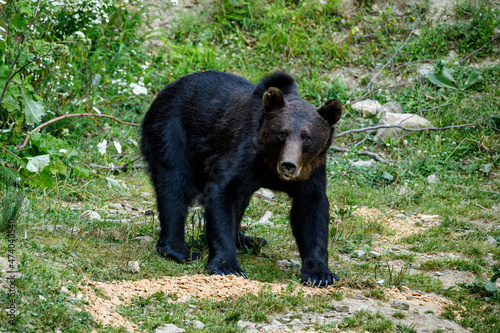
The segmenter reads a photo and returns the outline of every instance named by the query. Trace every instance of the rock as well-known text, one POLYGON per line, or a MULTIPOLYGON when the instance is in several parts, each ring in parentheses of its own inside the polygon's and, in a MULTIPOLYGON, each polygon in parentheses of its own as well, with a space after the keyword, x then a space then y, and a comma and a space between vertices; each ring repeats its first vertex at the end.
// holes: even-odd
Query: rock
POLYGON ((383 114, 384 113, 402 113, 403 110, 401 106, 398 104, 394 102, 388 102, 380 107, 378 110, 378 114, 379 116, 383 114))
POLYGON ((372 166, 374 163, 374 161, 370 159, 371 160, 359 160, 355 162, 351 162, 352 166, 355 167, 363 167, 372 166))
POLYGON ((374 257, 376 258, 380 256, 381 254, 379 252, 375 251, 369 251, 368 254, 370 257, 374 257))
POLYGON ((193 328, 202 330, 206 325, 202 322, 198 320, 193 320, 191 324, 192 324, 193 328))
POLYGON ((398 245, 394 245, 391 249, 394 251, 400 251, 400 247, 398 245))
MULTIPOLYGON (((409 128, 419 128, 431 126, 431 123, 426 119, 417 115, 413 114, 386 113, 385 113, 381 117, 378 125, 398 125, 403 126, 409 128)), ((377 133, 374 138, 377 141, 390 138, 397 137, 401 136, 402 130, 401 128, 381 128, 377 130, 377 133)))
POLYGON ((290 262, 287 260, 279 260, 276 262, 276 266, 281 268, 285 268, 289 266, 290 266, 290 262))
POLYGON ((290 326, 303 326, 303 323, 298 319, 296 318, 294 319, 287 324, 290 326))
POLYGON ((354 293, 353 298, 360 300, 368 300, 366 299, 368 298, 363 295, 359 294, 355 294, 354 293))
POLYGON ((295 259, 290 259, 290 263, 296 266, 301 266, 301 262, 299 260, 295 259))
POLYGON ((44 297, 45 296, 40 295, 39 296, 39 300, 44 301, 48 300, 44 297))
POLYGON ((286 329, 286 326, 282 325, 265 325, 261 327, 260 331, 263 332, 280 331, 284 331, 282 330, 286 329))
POLYGON ((438 181, 438 179, 436 175, 434 174, 432 174, 427 177, 427 183, 432 184, 437 183, 438 181))
POLYGON ((406 294, 406 299, 410 301, 413 299, 413 295, 412 294, 408 294, 407 296, 406 294))
POLYGON ((438 276, 442 276, 444 275, 440 272, 435 272, 435 275, 438 276))
POLYGON ((378 110, 382 105, 377 101, 369 99, 353 103, 351 106, 352 109, 360 113, 365 116, 373 116, 378 114, 378 110))
POLYGON ((336 310, 334 311, 341 312, 349 312, 349 306, 348 306, 344 304, 338 304, 333 307, 336 310))
POLYGON ((282 325, 282 323, 275 319, 273 319, 271 323, 271 325, 279 325, 277 326, 282 325))
POLYGON ((139 237, 135 237, 134 240, 136 240, 140 241, 141 244, 147 244, 154 241, 153 237, 149 236, 137 236, 139 237))
POLYGON ((140 270, 140 266, 138 261, 129 261, 127 264, 127 269, 132 272, 139 272, 140 270))
POLYGON ((192 309, 196 309, 197 307, 195 305, 191 304, 187 306, 189 307, 188 308, 192 309))
POLYGON ((63 286, 62 288, 61 286, 60 293, 69 293, 69 291, 67 287, 63 286))
POLYGON ((253 194, 257 196, 267 200, 274 200, 275 195, 274 194, 272 191, 264 188, 262 188, 260 189, 253 194))
POLYGON ((392 300, 391 306, 397 309, 405 310, 409 310, 410 308, 410 304, 408 302, 401 300, 394 300, 393 302, 392 300))
POLYGON ((366 252, 362 250, 355 250, 351 253, 359 258, 363 257, 364 255, 365 257, 366 252))
POLYGON ((269 211, 266 211, 263 217, 259 219, 260 220, 255 223, 257 224, 264 225, 268 225, 272 227, 276 226, 271 222, 270 221, 269 219, 273 216, 273 213, 269 211))
POLYGON ((497 240, 492 237, 493 236, 488 235, 486 239, 485 243, 490 244, 494 246, 498 246, 498 244, 497 240))
POLYGON ((237 323, 237 328, 241 330, 242 329, 246 328, 247 327, 251 327, 255 328, 255 323, 253 323, 245 321, 239 320, 237 323))
POLYGON ((96 212, 91 210, 86 210, 88 211, 84 211, 79 217, 89 221, 94 220, 101 221, 102 219, 100 215, 96 212))
POLYGON ((155 333, 184 333, 186 332, 185 329, 180 328, 172 324, 165 324, 164 326, 160 327, 155 330, 155 333))
POLYGON ((430 64, 423 64, 417 68, 418 73, 420 73, 422 77, 424 77, 429 73, 433 73, 434 71, 434 66, 430 64))

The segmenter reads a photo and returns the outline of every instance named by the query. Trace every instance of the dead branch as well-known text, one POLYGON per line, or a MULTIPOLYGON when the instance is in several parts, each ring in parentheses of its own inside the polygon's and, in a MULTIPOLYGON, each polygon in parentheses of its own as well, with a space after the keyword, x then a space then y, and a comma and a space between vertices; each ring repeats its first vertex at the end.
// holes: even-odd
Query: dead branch
POLYGON ((416 24, 417 23, 419 19, 423 14, 417 18, 413 24, 410 32, 406 40, 405 41, 396 51, 390 58, 388 62, 380 69, 370 81, 365 88, 365 90, 369 90, 369 89, 371 85, 374 81, 382 72, 388 65, 392 63, 393 60, 399 52, 408 42, 414 31, 416 24))
POLYGON ((384 128, 399 128, 406 131, 428 131, 426 130, 437 131, 451 129, 455 128, 474 127, 478 125, 470 123, 469 124, 457 125, 453 125, 442 127, 434 127, 414 128, 410 128, 403 126, 399 124, 395 125, 379 125, 362 128, 357 129, 353 129, 339 133, 334 135, 333 138, 341 137, 349 134, 356 133, 371 131, 384 128))
POLYGON ((367 156, 379 162, 388 163, 388 160, 383 157, 380 155, 379 154, 367 151, 361 151, 357 154, 367 156))
POLYGON ((140 155, 135 158, 129 162, 126 163, 122 165, 114 166, 104 166, 91 163, 87 165, 93 169, 94 169, 110 171, 121 171, 126 172, 129 168, 132 169, 142 169, 147 167, 147 165, 145 164, 139 164, 131 166, 129 164, 133 163, 143 157, 140 155))
POLYGON ((30 138, 32 134, 49 125, 60 120, 72 117, 103 117, 111 119, 121 124, 139 127, 141 126, 139 124, 131 123, 122 121, 110 115, 100 114, 81 113, 77 114, 67 114, 50 120, 40 125, 28 133, 23 143, 24 144, 19 145, 14 148, 17 150, 21 150, 25 148, 28 143, 30 138))
POLYGON ((487 45, 495 40, 499 37, 500 37, 500 33, 498 34, 492 38, 480 48, 472 52, 465 57, 459 60, 458 62, 462 62, 469 58, 470 57, 474 54, 478 52, 484 48, 487 45))

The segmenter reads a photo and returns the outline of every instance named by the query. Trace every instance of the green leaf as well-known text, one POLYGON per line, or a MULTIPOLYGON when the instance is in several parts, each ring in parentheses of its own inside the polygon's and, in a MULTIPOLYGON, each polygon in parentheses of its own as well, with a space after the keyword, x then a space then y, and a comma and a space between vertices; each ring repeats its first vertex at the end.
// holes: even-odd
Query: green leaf
POLYGON ((431 73, 426 74, 426 76, 429 80, 430 81, 440 87, 450 88, 452 89, 456 89, 453 85, 452 81, 450 80, 442 74, 436 73, 431 72, 431 73))
POLYGON ((473 69, 468 78, 464 86, 464 90, 465 89, 481 81, 482 79, 481 72, 477 71, 478 70, 473 69))
POLYGON ((490 281, 487 281, 485 284, 485 289, 490 292, 495 292, 497 290, 496 285, 496 284, 490 281))
POLYGON ((26 124, 31 125, 38 124, 41 120, 42 116, 46 114, 42 101, 36 101, 29 95, 23 87, 22 90, 22 95, 25 108, 24 107, 25 120, 26 124))
POLYGON ((7 111, 11 112, 15 110, 19 109, 19 103, 13 98, 11 94, 6 94, 2 100, 0 105, 6 109, 7 111))
POLYGON ((99 74, 96 74, 92 79, 92 88, 96 88, 99 84, 102 78, 103 77, 99 74))
POLYGON ((41 155, 34 157, 28 157, 28 163, 26 167, 29 171, 36 173, 40 172, 41 171, 49 164, 50 160, 50 155, 46 154, 47 155, 41 155))
POLYGON ((382 179, 386 179, 387 181, 392 182, 394 179, 394 177, 390 174, 386 172, 384 172, 381 177, 382 179))
POLYGON ((442 72, 441 74, 450 81, 453 82, 455 82, 455 79, 453 78, 452 73, 454 73, 454 70, 451 69, 446 67, 443 67, 442 72))

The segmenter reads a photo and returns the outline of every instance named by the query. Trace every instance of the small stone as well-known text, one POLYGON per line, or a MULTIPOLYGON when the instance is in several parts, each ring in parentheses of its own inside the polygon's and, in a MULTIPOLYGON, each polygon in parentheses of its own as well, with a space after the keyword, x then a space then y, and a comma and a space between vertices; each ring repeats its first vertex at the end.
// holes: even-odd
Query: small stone
POLYGON ((303 323, 298 319, 296 318, 294 319, 287 324, 290 326, 303 326, 303 323))
POLYGON ((413 299, 413 295, 409 294, 407 296, 406 294, 406 299, 411 300, 413 299))
POLYGON ((96 212, 91 210, 86 210, 88 211, 84 211, 79 217, 89 221, 94 220, 101 221, 102 219, 100 215, 96 212))
POLYGON ((493 236, 488 235, 485 242, 488 244, 490 244, 494 246, 497 246, 498 244, 497 240, 492 237, 493 236))
POLYGON ((368 160, 360 160, 351 163, 353 167, 368 167, 373 165, 374 164, 374 160, 370 160, 372 159, 368 160))
POLYGON ((368 254, 369 256, 374 257, 375 257, 375 258, 380 256, 381 254, 379 252, 375 251, 369 251, 368 254))
POLYGON ((299 260, 295 259, 290 259, 290 263, 296 266, 300 266, 301 264, 301 262, 299 260))
POLYGON ((400 247, 397 245, 393 246, 391 249, 394 251, 400 251, 400 247))
POLYGON ((435 275, 438 276, 442 276, 444 275, 440 272, 435 272, 435 275))
POLYGON ((408 302, 401 300, 394 300, 391 304, 391 306, 397 309, 408 310, 410 309, 410 304, 408 302))
POLYGON ((62 288, 61 286, 60 293, 69 293, 69 291, 67 287, 63 286, 62 288))
POLYGON ((165 324, 164 326, 160 327, 155 330, 155 333, 184 333, 186 332, 185 329, 180 328, 172 324, 165 324))
POLYGON ((129 261, 127 264, 127 269, 132 272, 139 272, 140 270, 140 266, 138 261, 129 261))
POLYGON ((42 301, 46 301, 47 300, 44 296, 40 295, 39 294, 39 299, 42 301))
POLYGON ((273 215, 274 214, 270 211, 266 211, 262 218, 258 219, 260 220, 256 222, 256 224, 261 225, 267 225, 271 227, 273 227, 275 226, 274 223, 270 222, 270 219, 273 215))
POLYGON ((191 324, 192 324, 193 328, 198 329, 203 329, 206 325, 202 322, 198 320, 193 320, 191 324))
POLYGON ((334 306, 335 311, 340 312, 349 312, 349 306, 344 304, 338 304, 334 306))
POLYGON ((237 328, 241 330, 242 329, 246 328, 247 327, 251 327, 255 328, 255 323, 239 320, 237 323, 237 328))
POLYGON ((275 196, 273 192, 270 190, 263 188, 260 189, 254 193, 257 197, 260 197, 267 200, 273 200, 275 196))
POLYGON ((364 255, 365 257, 366 252, 362 250, 355 250, 351 253, 359 258, 363 257, 364 255))
POLYGON ((137 236, 139 237, 135 237, 134 240, 136 240, 140 241, 141 244, 147 244, 154 241, 153 237, 149 236, 137 236))
POLYGON ((403 112, 402 107, 398 104, 394 102, 388 102, 380 107, 378 110, 378 114, 380 115, 387 112, 392 113, 401 113, 403 112))
POLYGON ((290 264, 291 263, 287 260, 279 260, 276 262, 276 266, 280 267, 281 268, 285 268, 289 266, 290 264))
POLYGON ((197 307, 195 305, 191 304, 187 306, 189 307, 188 308, 192 309, 196 309, 197 307))
POLYGON ((369 99, 353 103, 351 106, 352 109, 359 112, 360 113, 365 116, 373 116, 378 114, 378 110, 382 105, 377 101, 369 99))
POLYGON ((434 174, 432 174, 427 177, 427 181, 429 184, 433 184, 439 181, 438 180, 438 179, 436 175, 434 174))
POLYGON ((367 298, 363 295, 359 294, 355 294, 354 293, 353 298, 361 300, 367 300, 367 298))

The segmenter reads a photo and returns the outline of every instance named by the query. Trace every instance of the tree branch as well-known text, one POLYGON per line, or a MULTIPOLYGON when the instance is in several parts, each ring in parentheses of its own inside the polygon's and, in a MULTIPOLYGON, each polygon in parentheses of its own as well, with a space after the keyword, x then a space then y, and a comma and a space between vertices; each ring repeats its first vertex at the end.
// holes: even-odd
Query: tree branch
POLYGON ((408 128, 399 124, 395 125, 379 125, 362 128, 357 129, 353 129, 339 133, 334 135, 333 138, 341 137, 349 134, 356 133, 371 131, 384 128, 399 128, 406 131, 425 131, 430 130, 434 131, 445 130, 455 128, 474 127, 478 125, 470 123, 468 124, 458 125, 454 125, 442 127, 435 127, 413 128, 408 128))
POLYGON ((60 120, 73 117, 103 117, 111 119, 121 124, 139 127, 141 126, 139 124, 131 123, 122 121, 110 115, 100 114, 81 113, 79 114, 67 114, 50 120, 40 125, 31 131, 29 133, 22 144, 15 147, 16 150, 21 150, 25 148, 28 143, 30 138, 32 134, 49 125, 60 120))

